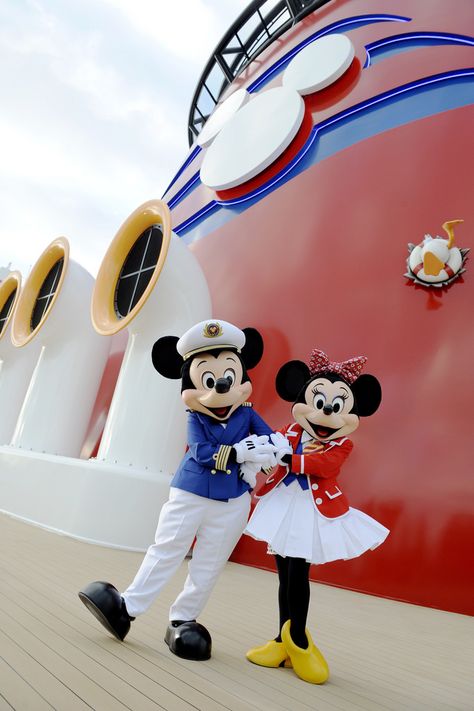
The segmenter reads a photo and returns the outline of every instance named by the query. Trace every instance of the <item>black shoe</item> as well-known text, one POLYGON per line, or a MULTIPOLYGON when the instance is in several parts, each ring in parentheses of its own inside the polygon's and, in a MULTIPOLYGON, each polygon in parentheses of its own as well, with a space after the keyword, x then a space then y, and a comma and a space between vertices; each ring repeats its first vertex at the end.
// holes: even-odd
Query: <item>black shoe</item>
POLYGON ((191 660, 200 661, 209 659, 211 655, 212 640, 208 630, 201 624, 192 619, 191 621, 171 621, 167 629, 165 636, 165 641, 168 645, 171 652, 182 658, 191 660))
POLYGON ((119 592, 112 584, 100 581, 96 581, 88 585, 78 593, 80 599, 89 610, 109 632, 119 640, 123 641, 130 629, 130 624, 135 618, 128 615, 124 601, 119 592))

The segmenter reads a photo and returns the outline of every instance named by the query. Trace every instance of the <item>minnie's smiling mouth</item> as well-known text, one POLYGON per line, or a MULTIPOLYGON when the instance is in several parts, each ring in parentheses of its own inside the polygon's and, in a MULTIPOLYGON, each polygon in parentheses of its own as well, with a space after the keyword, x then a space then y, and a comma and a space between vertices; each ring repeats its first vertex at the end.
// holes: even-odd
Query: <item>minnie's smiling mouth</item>
POLYGON ((308 423, 318 438, 319 439, 326 439, 331 436, 337 432, 339 428, 335 428, 325 427, 317 423, 312 423, 308 421, 308 423))

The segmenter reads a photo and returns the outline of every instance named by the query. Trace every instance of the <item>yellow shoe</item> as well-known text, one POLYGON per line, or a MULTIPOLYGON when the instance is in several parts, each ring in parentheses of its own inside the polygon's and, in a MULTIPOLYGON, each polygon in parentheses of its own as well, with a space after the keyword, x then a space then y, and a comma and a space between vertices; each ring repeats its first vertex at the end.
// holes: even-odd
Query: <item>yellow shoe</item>
POLYGON ((308 641, 308 649, 299 648, 292 640, 290 634, 290 627, 291 621, 287 620, 282 628, 281 635, 285 648, 291 660, 295 673, 302 679, 310 683, 321 684, 325 682, 329 676, 329 669, 326 661, 321 653, 315 645, 308 630, 306 630, 306 634, 308 641))
POLYGON ((284 644, 271 640, 262 646, 253 648, 246 653, 246 658, 253 663, 261 666, 275 668, 282 666, 291 666, 291 662, 286 651, 284 644))

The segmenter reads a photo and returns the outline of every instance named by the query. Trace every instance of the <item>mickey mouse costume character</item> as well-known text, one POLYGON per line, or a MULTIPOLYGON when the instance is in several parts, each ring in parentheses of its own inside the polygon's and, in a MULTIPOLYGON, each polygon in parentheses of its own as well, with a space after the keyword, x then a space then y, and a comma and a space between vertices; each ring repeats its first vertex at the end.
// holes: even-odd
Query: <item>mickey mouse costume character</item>
POLYGON ((331 362, 321 350, 313 350, 309 366, 299 360, 291 361, 282 366, 276 377, 276 389, 282 399, 294 402, 292 410, 295 421, 270 437, 278 448, 277 457, 279 465, 255 494, 260 499, 245 531, 250 536, 268 542, 270 552, 275 554, 279 578, 279 633, 275 639, 248 652, 246 657, 252 662, 266 667, 292 666, 296 674, 305 681, 318 684, 326 681, 329 675, 328 666, 322 654, 314 644, 306 625, 310 597, 309 574, 310 564, 320 564, 335 560, 354 558, 382 543, 390 531, 368 515, 350 506, 336 479, 342 466, 354 446, 347 436, 359 427, 359 418, 374 414, 381 402, 381 387, 374 375, 360 374, 367 359, 363 356, 340 363, 331 362))
POLYGON ((195 621, 204 608, 220 573, 247 523, 250 505, 249 489, 261 467, 274 465, 276 448, 267 440, 271 429, 252 408, 248 400, 253 388, 246 372, 261 360, 264 342, 257 330, 251 328, 242 330, 223 320, 208 320, 195 325, 180 338, 169 336, 162 337, 153 345, 152 358, 155 369, 166 378, 182 379, 182 398, 189 409, 187 442, 188 448, 171 482, 169 499, 161 510, 154 543, 149 548, 131 585, 121 595, 111 583, 94 582, 79 592, 80 599, 104 626, 118 639, 123 640, 130 629, 130 622, 148 609, 163 587, 176 571, 195 541, 184 587, 171 607, 165 639, 171 651, 180 657, 197 660, 209 659, 211 652, 211 638, 207 628, 195 621))

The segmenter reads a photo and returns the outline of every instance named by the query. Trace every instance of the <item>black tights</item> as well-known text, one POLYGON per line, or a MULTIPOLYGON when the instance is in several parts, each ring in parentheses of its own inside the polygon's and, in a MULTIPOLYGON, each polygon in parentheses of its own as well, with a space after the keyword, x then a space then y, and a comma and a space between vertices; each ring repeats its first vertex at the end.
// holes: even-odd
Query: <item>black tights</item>
MULTIPOLYGON (((275 555, 279 578, 279 589, 278 593, 280 624, 280 633, 283 625, 287 620, 291 618, 291 637, 294 643, 299 647, 306 649, 308 645, 305 630, 310 598, 309 572, 310 564, 301 558, 283 557, 275 555)), ((275 640, 281 643, 281 637, 279 633, 275 640)))

